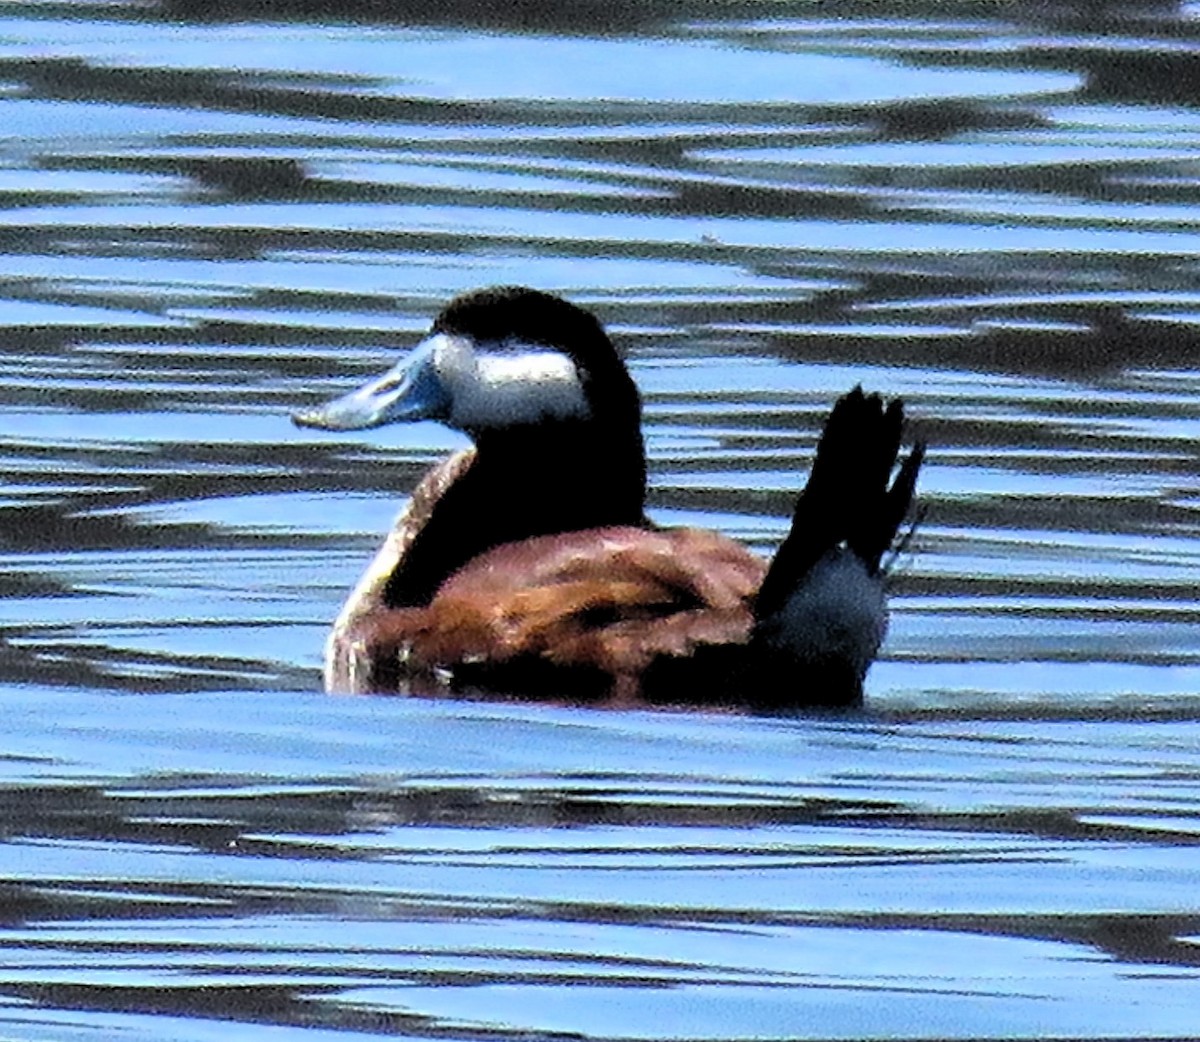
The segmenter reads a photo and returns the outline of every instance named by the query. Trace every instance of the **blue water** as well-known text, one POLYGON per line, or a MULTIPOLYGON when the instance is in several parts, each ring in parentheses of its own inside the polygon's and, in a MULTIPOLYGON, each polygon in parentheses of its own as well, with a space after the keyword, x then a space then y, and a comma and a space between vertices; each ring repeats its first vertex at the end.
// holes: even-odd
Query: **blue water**
POLYGON ((468 7, 317 10, 317 0, 272 8, 275 20, 182 19, 183 2, 119 3, 10 3, 0 24, 0 650, 4 826, 0 849, 0 1039, 341 1039, 368 1035, 479 1040, 1193 1038, 1199 1005, 1195 849, 1200 829, 1200 472, 1196 335, 1200 120, 1186 62, 1197 30, 1191 5, 846 5, 835 20, 802 3, 576 5, 573 26, 551 5, 476 12, 468 7), (322 643, 331 618, 424 469, 463 440, 431 423, 344 436, 293 429, 286 416, 388 365, 457 291, 519 280, 593 308, 615 333, 645 398, 653 518, 718 528, 769 554, 781 537, 830 402, 855 383, 902 397, 931 454, 920 485, 925 520, 897 567, 891 631, 860 717, 768 721, 727 713, 628 713, 452 700, 333 698, 318 693, 322 643))

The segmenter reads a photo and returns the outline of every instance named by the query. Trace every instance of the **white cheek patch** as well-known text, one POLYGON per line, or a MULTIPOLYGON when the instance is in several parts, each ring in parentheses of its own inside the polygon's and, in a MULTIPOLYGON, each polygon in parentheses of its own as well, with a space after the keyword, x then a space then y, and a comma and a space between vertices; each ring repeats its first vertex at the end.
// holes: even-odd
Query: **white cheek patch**
POLYGON ((466 337, 443 335, 435 355, 438 372, 452 400, 450 424, 458 429, 474 430, 536 423, 545 419, 587 418, 590 411, 574 362, 562 352, 540 345, 517 343, 490 350, 487 344, 476 346, 466 337))

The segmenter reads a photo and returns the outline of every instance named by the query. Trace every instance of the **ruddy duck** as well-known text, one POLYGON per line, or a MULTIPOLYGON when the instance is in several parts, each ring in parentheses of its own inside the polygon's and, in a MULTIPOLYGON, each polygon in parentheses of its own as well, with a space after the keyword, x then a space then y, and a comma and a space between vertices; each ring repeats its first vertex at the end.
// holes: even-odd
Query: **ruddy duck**
POLYGON ((321 407, 295 414, 296 424, 330 430, 351 430, 431 418, 469 435, 474 445, 435 466, 422 481, 337 619, 327 647, 325 681, 330 691, 369 692, 483 690, 622 703, 731 704, 766 710, 860 705, 862 682, 886 632, 885 570, 880 566, 908 511, 925 448, 917 444, 891 479, 899 457, 903 407, 856 388, 837 402, 826 424, 808 482, 799 497, 790 532, 770 565, 719 533, 694 529, 658 529, 645 518, 646 473, 639 392, 607 335, 593 315, 557 297, 521 287, 499 287, 458 296, 437 316, 429 336, 387 374, 321 407))

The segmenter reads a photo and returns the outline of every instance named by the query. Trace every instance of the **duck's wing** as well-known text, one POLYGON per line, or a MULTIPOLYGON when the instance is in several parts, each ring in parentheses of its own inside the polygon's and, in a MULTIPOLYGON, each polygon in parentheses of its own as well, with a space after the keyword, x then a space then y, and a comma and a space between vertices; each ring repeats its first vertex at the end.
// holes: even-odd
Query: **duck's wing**
POLYGON ((698 645, 747 642, 752 622, 751 602, 766 570, 766 563, 737 543, 716 533, 692 529, 657 531, 628 527, 611 527, 537 538, 498 547, 467 564, 448 580, 428 607, 379 613, 359 627, 359 639, 367 639, 378 652, 388 647, 408 674, 448 672, 466 668, 486 686, 487 668, 535 659, 550 665, 594 671, 612 677, 635 676, 660 656, 688 656, 698 645))
POLYGON ((739 544, 717 533, 694 529, 657 531, 628 527, 610 527, 535 539, 499 547, 472 562, 449 579, 431 605, 430 638, 416 644, 417 654, 439 661, 466 659, 480 651, 499 660, 535 655, 561 665, 590 666, 614 675, 637 672, 660 655, 687 655, 698 643, 745 642, 751 625, 751 601, 765 574, 766 564, 739 544))

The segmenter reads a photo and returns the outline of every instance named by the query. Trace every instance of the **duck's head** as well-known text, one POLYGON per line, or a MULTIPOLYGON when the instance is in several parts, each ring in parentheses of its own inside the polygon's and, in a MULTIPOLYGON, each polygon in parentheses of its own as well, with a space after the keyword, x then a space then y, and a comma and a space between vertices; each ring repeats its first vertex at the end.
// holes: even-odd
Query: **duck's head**
POLYGON ((556 296, 521 287, 497 287, 470 292, 451 301, 436 318, 430 332, 404 360, 382 376, 322 406, 292 415, 299 426, 341 431, 365 429, 397 422, 436 420, 480 440, 495 432, 564 423, 640 428, 640 400, 635 385, 600 323, 593 315, 556 296))

